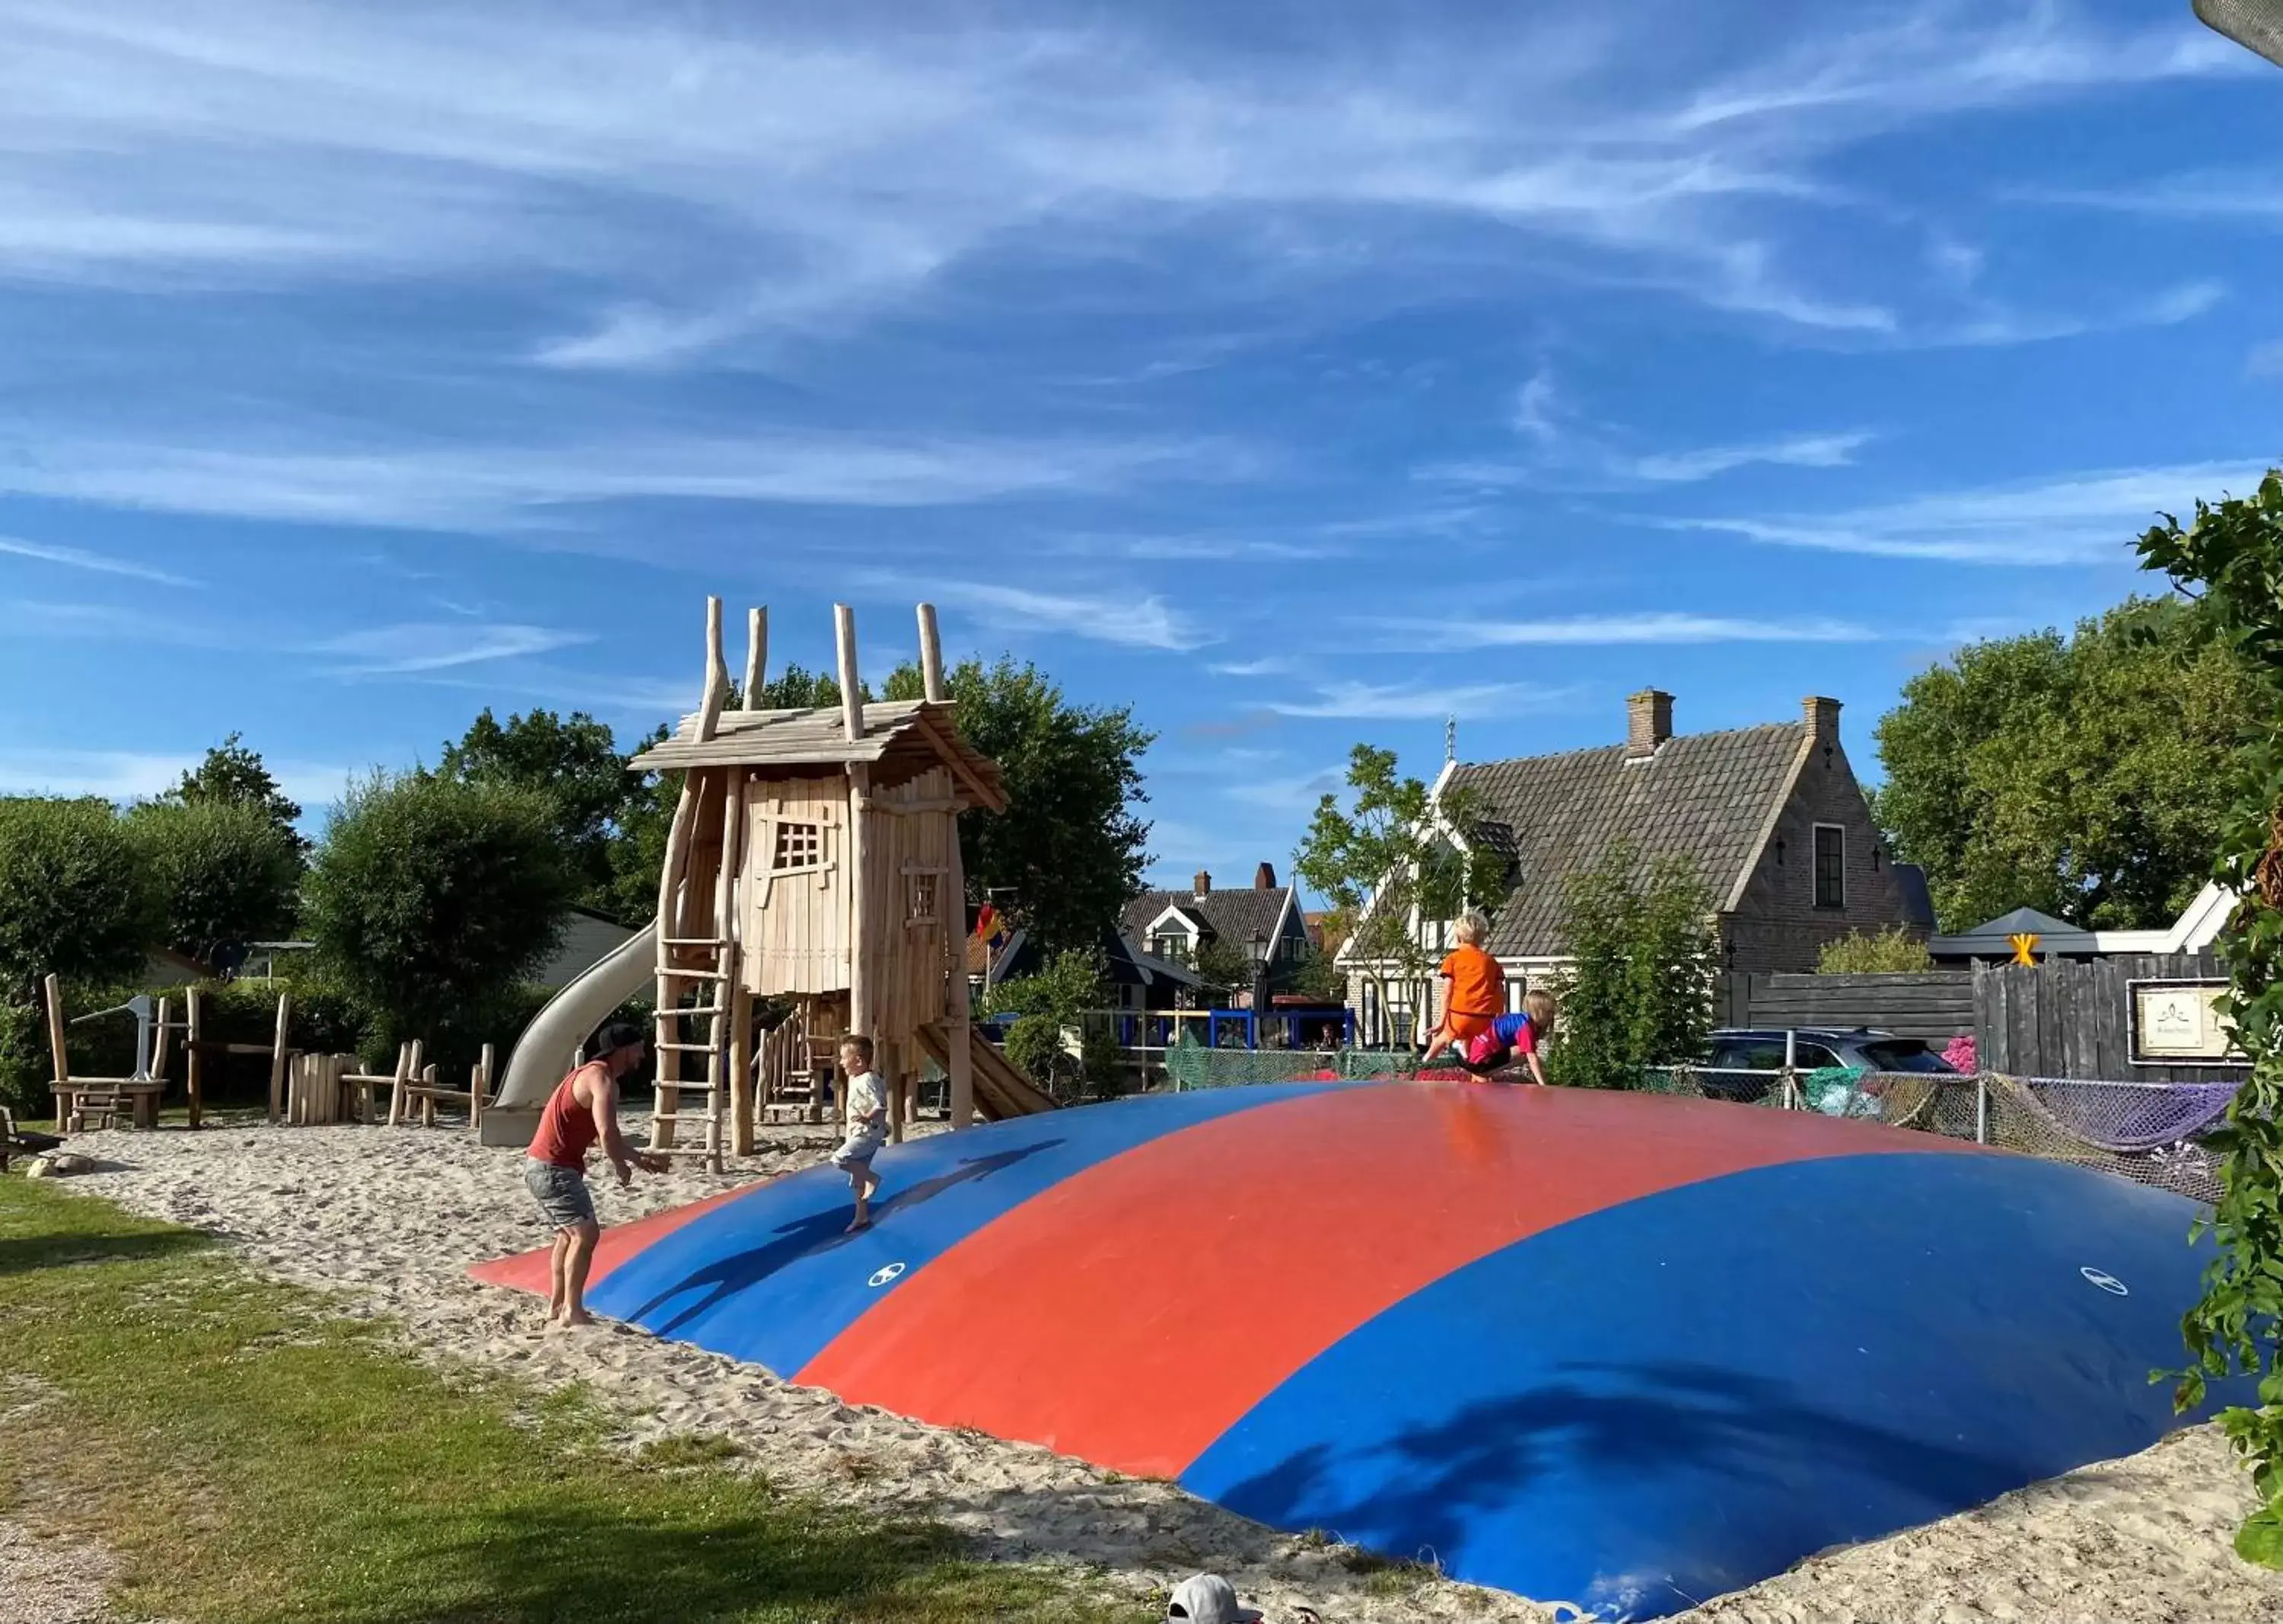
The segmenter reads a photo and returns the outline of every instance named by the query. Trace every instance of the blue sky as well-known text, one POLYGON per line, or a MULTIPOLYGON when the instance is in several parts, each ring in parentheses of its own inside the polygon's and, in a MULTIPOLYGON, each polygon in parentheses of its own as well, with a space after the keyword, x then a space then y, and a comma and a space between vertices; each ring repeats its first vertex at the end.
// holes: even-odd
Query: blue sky
POLYGON ((775 660, 829 662, 831 602, 853 602, 869 671, 908 654, 915 599, 940 605, 949 652, 1034 659, 1087 702, 1131 702, 1160 738, 1149 760, 1158 875, 1285 863, 1313 799, 1360 738, 1432 773, 1449 713, 1469 760, 1611 742, 1632 689, 1671 689, 1684 731, 1790 718, 1809 691, 1843 699, 1850 753, 1874 772, 1870 729, 1907 675, 1964 638, 2073 621, 2133 588, 2130 541, 2156 511, 2248 486, 2283 444, 2283 75, 2167 4, 1063 6, 418 5, 0 4, 0 788, 144 794, 237 729, 315 806, 355 770, 432 758, 481 707, 585 708, 630 731, 696 703, 703 595, 771 605, 775 660))

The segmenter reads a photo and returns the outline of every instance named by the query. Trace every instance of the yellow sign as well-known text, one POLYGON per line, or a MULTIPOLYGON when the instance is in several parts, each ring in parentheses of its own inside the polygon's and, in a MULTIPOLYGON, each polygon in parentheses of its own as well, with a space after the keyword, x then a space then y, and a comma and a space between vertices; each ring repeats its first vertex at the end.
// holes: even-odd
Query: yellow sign
POLYGON ((2182 984, 2139 983, 2132 986, 2134 1060, 2140 1063, 2240 1061, 2244 1058, 2235 1045, 2222 1007, 2229 993, 2225 984, 2182 984))
POLYGON ((2009 934, 2008 941, 2014 950, 2012 964, 2034 966, 2038 962, 2034 953, 2040 938, 2034 933, 2009 934))

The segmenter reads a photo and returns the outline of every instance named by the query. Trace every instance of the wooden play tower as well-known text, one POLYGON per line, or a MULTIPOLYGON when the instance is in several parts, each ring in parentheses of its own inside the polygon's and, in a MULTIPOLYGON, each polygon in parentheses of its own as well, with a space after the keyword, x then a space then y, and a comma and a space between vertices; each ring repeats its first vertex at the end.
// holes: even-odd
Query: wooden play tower
POLYGON ((892 1085, 892 1128, 900 1137, 924 1056, 947 1072, 952 1127, 1053 1106, 970 1027, 959 813, 1006 806, 998 766, 962 739, 945 687, 933 607, 918 605, 923 699, 868 704, 861 699, 853 611, 834 607, 841 706, 820 709, 760 709, 767 653, 767 610, 751 610, 742 709, 729 710, 721 599, 708 598, 703 702, 672 738, 635 758, 633 768, 683 775, 659 882, 657 966, 657 1092, 651 1148, 719 1162, 723 1152, 749 1153, 756 1105, 756 1001, 791 1002, 793 1014, 760 1038, 766 1043, 801 1050, 794 1069, 817 1076, 845 1033, 874 1039, 877 1071, 892 1085))

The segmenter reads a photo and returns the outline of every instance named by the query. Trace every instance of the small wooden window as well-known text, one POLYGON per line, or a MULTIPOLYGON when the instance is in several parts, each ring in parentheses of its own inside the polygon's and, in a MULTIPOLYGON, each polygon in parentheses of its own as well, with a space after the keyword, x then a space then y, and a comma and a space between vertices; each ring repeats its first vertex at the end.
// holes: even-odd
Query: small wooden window
POLYGON ((906 917, 908 925, 932 925, 939 922, 937 894, 938 878, 932 873, 912 873, 906 877, 907 908, 906 917))
POLYGON ((1813 829, 1814 863, 1814 906, 1827 909, 1843 909, 1846 906, 1844 872, 1845 850, 1844 830, 1841 826, 1819 824, 1813 829))
POLYGON ((821 828, 817 824, 789 822, 777 823, 775 847, 771 863, 771 871, 779 874, 811 871, 821 863, 822 843, 821 828))

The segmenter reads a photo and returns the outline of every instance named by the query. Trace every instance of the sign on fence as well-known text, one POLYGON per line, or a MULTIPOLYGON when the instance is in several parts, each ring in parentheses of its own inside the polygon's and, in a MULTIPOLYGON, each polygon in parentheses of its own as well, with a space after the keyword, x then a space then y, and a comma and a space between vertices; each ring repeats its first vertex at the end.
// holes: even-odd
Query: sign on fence
POLYGON ((2235 1044, 2221 1009, 2229 988, 2225 981, 2193 980, 2134 980, 2129 984, 2131 1026, 2131 1062, 2136 1066, 2190 1064, 2240 1065, 2248 1058, 2235 1044))

